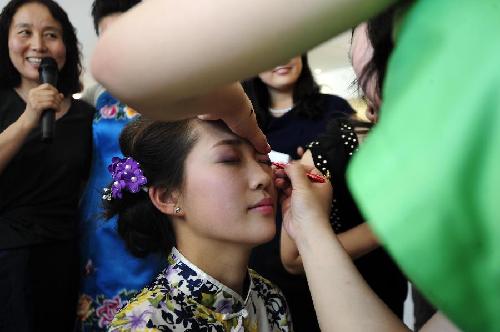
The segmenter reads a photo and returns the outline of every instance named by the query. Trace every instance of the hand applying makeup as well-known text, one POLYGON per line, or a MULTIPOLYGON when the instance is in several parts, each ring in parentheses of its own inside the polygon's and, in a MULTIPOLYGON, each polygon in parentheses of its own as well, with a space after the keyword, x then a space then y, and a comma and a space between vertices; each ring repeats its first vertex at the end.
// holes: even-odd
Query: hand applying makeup
MULTIPOLYGON (((325 177, 324 177, 321 175, 315 174, 311 172, 307 172, 306 175, 310 180, 311 182, 320 183, 324 183, 326 182, 325 177)), ((272 162, 272 165, 276 167, 278 169, 283 169, 285 168, 287 164, 276 162, 272 162)))
POLYGON ((276 169, 274 182, 280 193, 280 201, 282 208, 283 224, 287 232, 291 238, 297 241, 297 236, 301 238, 305 234, 304 231, 314 224, 320 225, 326 229, 331 228, 329 224, 329 217, 332 195, 332 189, 331 185, 313 182, 303 175, 314 172, 319 173, 315 168, 302 165, 296 161, 289 164, 285 164, 283 169, 276 169))

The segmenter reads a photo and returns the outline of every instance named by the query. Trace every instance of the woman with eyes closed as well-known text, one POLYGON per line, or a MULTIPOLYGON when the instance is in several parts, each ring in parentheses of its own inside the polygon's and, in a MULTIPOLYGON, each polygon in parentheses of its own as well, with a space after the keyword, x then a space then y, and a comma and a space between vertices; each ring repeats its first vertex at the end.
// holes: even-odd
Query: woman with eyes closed
POLYGON ((126 126, 121 135, 120 145, 125 158, 114 158, 109 168, 114 180, 103 196, 108 217, 118 215, 118 231, 131 252, 140 256, 153 252, 168 253, 168 265, 153 282, 117 313, 110 326, 110 331, 123 331, 148 329, 157 330, 179 329, 183 331, 292 331, 291 320, 283 294, 271 283, 247 267, 251 248, 273 239, 276 229, 274 222, 277 196, 273 181, 273 173, 268 156, 257 152, 251 144, 232 133, 223 122, 189 119, 172 122, 156 122, 142 117, 126 126))
POLYGON ((76 241, 77 206, 81 187, 87 176, 90 164, 92 107, 84 102, 72 99, 71 95, 82 90, 79 78, 81 72, 80 55, 75 31, 65 12, 56 2, 49 0, 11 0, 3 9, 0 15, 0 234, 0 324, 1 331, 70 331, 74 323, 78 281, 76 241), (39 84, 39 65, 43 57, 54 58, 59 71, 58 85, 39 84), (54 110, 56 119, 53 141, 49 143, 41 142, 40 118, 43 111, 50 108, 54 110))

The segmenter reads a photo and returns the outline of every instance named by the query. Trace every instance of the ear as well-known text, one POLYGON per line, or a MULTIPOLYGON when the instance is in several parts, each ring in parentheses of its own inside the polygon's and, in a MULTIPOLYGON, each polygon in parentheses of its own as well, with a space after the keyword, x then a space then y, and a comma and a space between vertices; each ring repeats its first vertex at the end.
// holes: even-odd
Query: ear
POLYGON ((179 200, 180 194, 176 191, 169 193, 165 188, 151 187, 148 190, 149 196, 154 206, 163 213, 170 216, 180 217, 184 217, 184 212, 178 204, 180 203, 179 200))

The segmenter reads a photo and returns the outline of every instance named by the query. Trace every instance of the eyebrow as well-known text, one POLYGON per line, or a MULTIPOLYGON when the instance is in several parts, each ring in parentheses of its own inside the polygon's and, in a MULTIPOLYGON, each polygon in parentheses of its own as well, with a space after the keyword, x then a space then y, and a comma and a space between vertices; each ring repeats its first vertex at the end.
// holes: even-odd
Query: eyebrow
POLYGON ((241 146, 243 143, 244 142, 240 139, 235 138, 233 139, 226 139, 219 141, 212 146, 212 148, 214 148, 223 145, 237 146, 241 146))
MULTIPOLYGON (((19 23, 15 25, 15 27, 20 28, 31 28, 33 25, 29 23, 19 23)), ((60 32, 63 30, 55 26, 47 26, 42 30, 55 30, 60 32)))

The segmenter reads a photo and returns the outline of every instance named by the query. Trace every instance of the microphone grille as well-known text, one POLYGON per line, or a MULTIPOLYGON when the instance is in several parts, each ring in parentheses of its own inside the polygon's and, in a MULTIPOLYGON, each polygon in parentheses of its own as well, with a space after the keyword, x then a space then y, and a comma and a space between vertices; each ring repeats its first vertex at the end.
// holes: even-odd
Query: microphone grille
POLYGON ((40 68, 56 68, 57 70, 57 64, 54 58, 50 57, 43 57, 40 64, 40 68))

